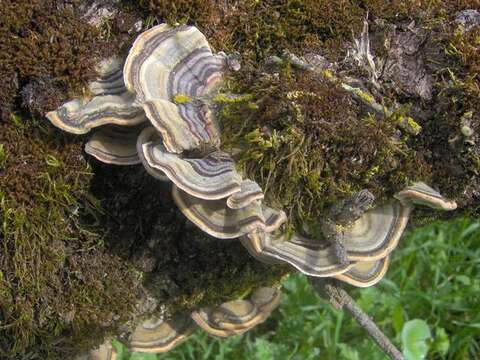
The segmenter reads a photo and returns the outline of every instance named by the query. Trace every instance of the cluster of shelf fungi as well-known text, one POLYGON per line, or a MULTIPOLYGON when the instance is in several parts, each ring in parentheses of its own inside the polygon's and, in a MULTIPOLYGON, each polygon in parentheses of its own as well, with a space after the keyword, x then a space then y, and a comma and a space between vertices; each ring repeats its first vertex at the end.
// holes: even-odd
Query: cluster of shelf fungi
MULTIPOLYGON (((162 24, 145 31, 135 41, 126 59, 114 58, 104 60, 98 67, 99 77, 89 84, 89 95, 69 102, 46 115, 53 124, 63 130, 75 134, 84 134, 94 130, 84 148, 87 153, 107 164, 124 165, 142 164, 150 175, 159 180, 171 182, 173 199, 180 210, 191 222, 210 235, 219 239, 238 238, 253 257, 268 264, 287 263, 306 275, 317 278, 334 278, 358 287, 372 286, 382 279, 387 270, 391 253, 396 248, 415 205, 451 211, 457 206, 424 183, 416 183, 395 194, 393 199, 377 207, 362 212, 346 226, 341 225, 343 256, 338 256, 338 249, 333 244, 327 245, 299 234, 287 235, 282 226, 288 219, 282 209, 274 209, 262 202, 264 195, 259 185, 236 171, 235 162, 229 154, 220 150, 220 129, 210 105, 220 89, 223 75, 231 64, 229 57, 222 53, 214 54, 203 34, 194 27, 185 25, 174 27, 162 24)), ((133 351, 156 353, 168 351, 187 338, 197 325, 213 336, 224 337, 242 333, 263 322, 280 303, 280 289, 260 288, 252 292, 249 299, 233 300, 212 309, 199 309, 191 314, 178 314, 167 320, 151 319, 140 324, 129 337, 128 347, 133 351)), ((115 359, 117 354, 108 341, 89 355, 93 359, 115 359)))

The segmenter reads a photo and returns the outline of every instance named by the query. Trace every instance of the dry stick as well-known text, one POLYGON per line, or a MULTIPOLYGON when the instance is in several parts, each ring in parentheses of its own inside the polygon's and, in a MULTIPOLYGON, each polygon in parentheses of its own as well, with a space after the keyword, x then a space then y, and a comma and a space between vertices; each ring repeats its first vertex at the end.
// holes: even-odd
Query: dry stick
POLYGON ((393 360, 405 360, 402 354, 382 331, 378 327, 374 322, 356 303, 352 297, 332 279, 311 278, 309 279, 315 290, 321 295, 326 295, 334 308, 339 309, 345 309, 352 315, 362 328, 364 328, 382 350, 393 360))

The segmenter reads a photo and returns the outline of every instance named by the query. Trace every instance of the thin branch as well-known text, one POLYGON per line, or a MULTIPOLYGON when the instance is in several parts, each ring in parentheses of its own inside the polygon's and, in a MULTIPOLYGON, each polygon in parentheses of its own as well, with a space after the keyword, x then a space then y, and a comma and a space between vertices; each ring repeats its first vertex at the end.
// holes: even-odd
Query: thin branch
POLYGON ((382 331, 378 327, 372 319, 358 306, 354 300, 343 288, 338 285, 337 281, 333 279, 317 278, 309 278, 310 282, 314 288, 322 297, 326 297, 336 309, 346 309, 355 319, 359 324, 370 336, 385 353, 393 360, 404 360, 404 356, 402 354, 382 331))

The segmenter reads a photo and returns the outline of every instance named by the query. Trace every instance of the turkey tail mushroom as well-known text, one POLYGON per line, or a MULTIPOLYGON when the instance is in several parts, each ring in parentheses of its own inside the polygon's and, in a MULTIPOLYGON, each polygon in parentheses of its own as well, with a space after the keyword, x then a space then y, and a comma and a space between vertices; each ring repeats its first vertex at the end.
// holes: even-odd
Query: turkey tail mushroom
POLYGON ((169 351, 182 342, 186 340, 193 331, 195 327, 191 319, 188 315, 178 314, 171 319, 166 321, 162 320, 156 320, 152 319, 144 322, 135 329, 130 338, 129 347, 132 352, 161 353, 169 351))
POLYGON ((124 78, 127 89, 135 93, 137 102, 143 106, 148 117, 152 123, 161 133, 166 149, 170 152, 179 153, 185 150, 198 148, 202 144, 219 145, 220 137, 219 128, 208 107, 195 99, 208 95, 221 80, 225 65, 225 58, 213 54, 205 37, 199 30, 191 26, 184 26, 173 27, 163 24, 154 27, 140 35, 134 43, 125 62, 124 71, 124 78))
POLYGON ((228 154, 219 151, 215 151, 202 158, 189 159, 169 152, 160 144, 151 143, 143 144, 143 154, 149 166, 162 172, 179 188, 191 195, 203 199, 213 200, 225 198, 241 190, 242 179, 235 169, 235 163, 228 154))
POLYGON ((136 144, 139 134, 142 130, 144 126, 130 127, 109 126, 107 127, 98 129, 90 138, 85 145, 85 151, 103 163, 121 165, 132 165, 139 164, 141 161, 138 155, 136 144))
POLYGON ((239 209, 230 209, 226 204, 225 199, 215 200, 205 200, 190 195, 173 185, 172 190, 173 199, 182 213, 191 221, 202 230, 212 236, 222 239, 236 238, 258 229, 264 229, 265 225, 263 216, 261 206, 258 202, 252 202, 249 206, 239 209))
POLYGON ((348 283, 357 287, 369 287, 374 285, 378 283, 383 278, 386 273, 388 269, 389 263, 389 255, 384 258, 379 260, 371 261, 363 261, 355 263, 349 270, 342 274, 336 275, 335 278, 344 282, 348 283))
POLYGON ((396 201, 394 201, 370 210, 366 212, 356 221, 351 226, 347 227, 343 230, 343 237, 344 245, 347 251, 347 256, 350 261, 373 261, 383 258, 392 252, 396 248, 408 222, 412 206, 396 201))
POLYGON ((144 128, 140 134, 137 139, 136 146, 137 153, 139 158, 145 169, 148 174, 161 181, 169 181, 169 179, 164 172, 156 168, 150 166, 144 155, 143 150, 143 145, 149 143, 156 144, 160 144, 161 140, 161 137, 153 126, 149 126, 144 128))
POLYGON ((192 319, 204 330, 211 335, 221 337, 226 337, 243 333, 251 329, 260 323, 264 322, 275 308, 280 304, 281 294, 279 290, 270 288, 260 288, 253 292, 250 300, 236 300, 225 303, 214 309, 202 309, 192 313, 192 319))
POLYGON ((90 91, 94 96, 91 98, 85 97, 81 99, 74 99, 64 104, 57 109, 46 114, 46 116, 54 125, 63 130, 75 134, 84 134, 89 132, 93 128, 103 125, 110 124, 126 126, 133 126, 148 121, 142 108, 135 104, 135 94, 127 91, 124 84, 122 70, 123 62, 118 58, 109 58, 101 62, 98 67, 99 77, 94 81, 89 84, 90 91))
POLYGON ((449 200, 444 197, 438 192, 422 182, 418 182, 414 184, 395 194, 395 197, 403 203, 408 203, 421 205, 430 207, 431 208, 449 211, 457 208, 456 202, 449 200))
POLYGON ((247 179, 242 181, 240 190, 234 193, 228 197, 227 202, 227 206, 233 209, 239 209, 247 206, 254 201, 263 199, 264 195, 260 186, 254 181, 247 179))

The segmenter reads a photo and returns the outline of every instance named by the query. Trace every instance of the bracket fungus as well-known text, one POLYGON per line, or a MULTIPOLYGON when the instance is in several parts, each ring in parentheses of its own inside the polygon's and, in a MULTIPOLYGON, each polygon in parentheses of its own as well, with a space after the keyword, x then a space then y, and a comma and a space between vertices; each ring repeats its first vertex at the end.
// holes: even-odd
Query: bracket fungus
POLYGON ((192 313, 192 318, 196 323, 200 327, 211 335, 219 337, 226 337, 244 333, 265 320, 276 307, 280 304, 281 298, 281 293, 278 289, 268 288, 259 288, 253 292, 249 300, 236 300, 227 302, 213 309, 208 308, 199 310, 192 313))
MULTIPOLYGON (((261 287, 252 292, 249 299, 240 299, 227 302, 211 309, 200 309, 189 314, 180 313, 167 320, 154 318, 149 319, 138 325, 129 337, 128 341, 123 341, 130 351, 157 354, 167 352, 183 342, 199 327, 210 335, 220 337, 226 337, 241 334, 264 322, 279 305, 281 301, 281 291, 275 288, 261 287)), ((95 350, 89 352, 88 360, 117 360, 117 353, 111 344, 110 340, 107 340, 95 350)), ((83 356, 77 360, 83 360, 83 356)))
MULTIPOLYGON (((381 280, 388 268, 390 254, 397 246, 414 206, 421 205, 444 210, 452 210, 457 206, 424 183, 416 183, 397 193, 393 199, 365 212, 350 224, 335 224, 335 230, 338 234, 346 253, 346 261, 340 260, 333 244, 323 239, 311 238, 305 234, 287 232, 282 226, 287 220, 286 213, 263 204, 264 195, 261 187, 238 170, 232 156, 220 149, 220 130, 212 104, 228 66, 227 55, 213 53, 204 35, 194 27, 185 25, 174 27, 163 24, 151 28, 138 36, 124 62, 117 58, 107 60, 99 66, 99 77, 90 84, 90 97, 70 101, 46 116, 57 127, 75 134, 83 134, 102 125, 86 144, 86 152, 107 164, 126 165, 142 163, 149 174, 159 180, 172 182, 172 196, 180 211, 203 231, 219 239, 238 238, 254 258, 269 264, 285 263, 310 276, 319 277, 333 277, 358 287, 370 286, 381 280)), ((262 288, 254 292, 249 300, 234 300, 213 309, 200 309, 192 314, 193 321, 213 336, 227 336, 244 332, 263 321, 280 302, 279 290, 262 288)), ((131 337, 131 349, 151 352, 166 351, 186 338, 191 328, 188 320, 183 319, 180 326, 177 318, 164 322, 141 324, 131 337)))
POLYGON ((184 314, 178 314, 171 319, 166 321, 162 320, 152 319, 145 321, 136 327, 129 340, 129 347, 131 351, 151 353, 160 353, 168 351, 187 339, 194 329, 194 325, 189 316, 184 314))

